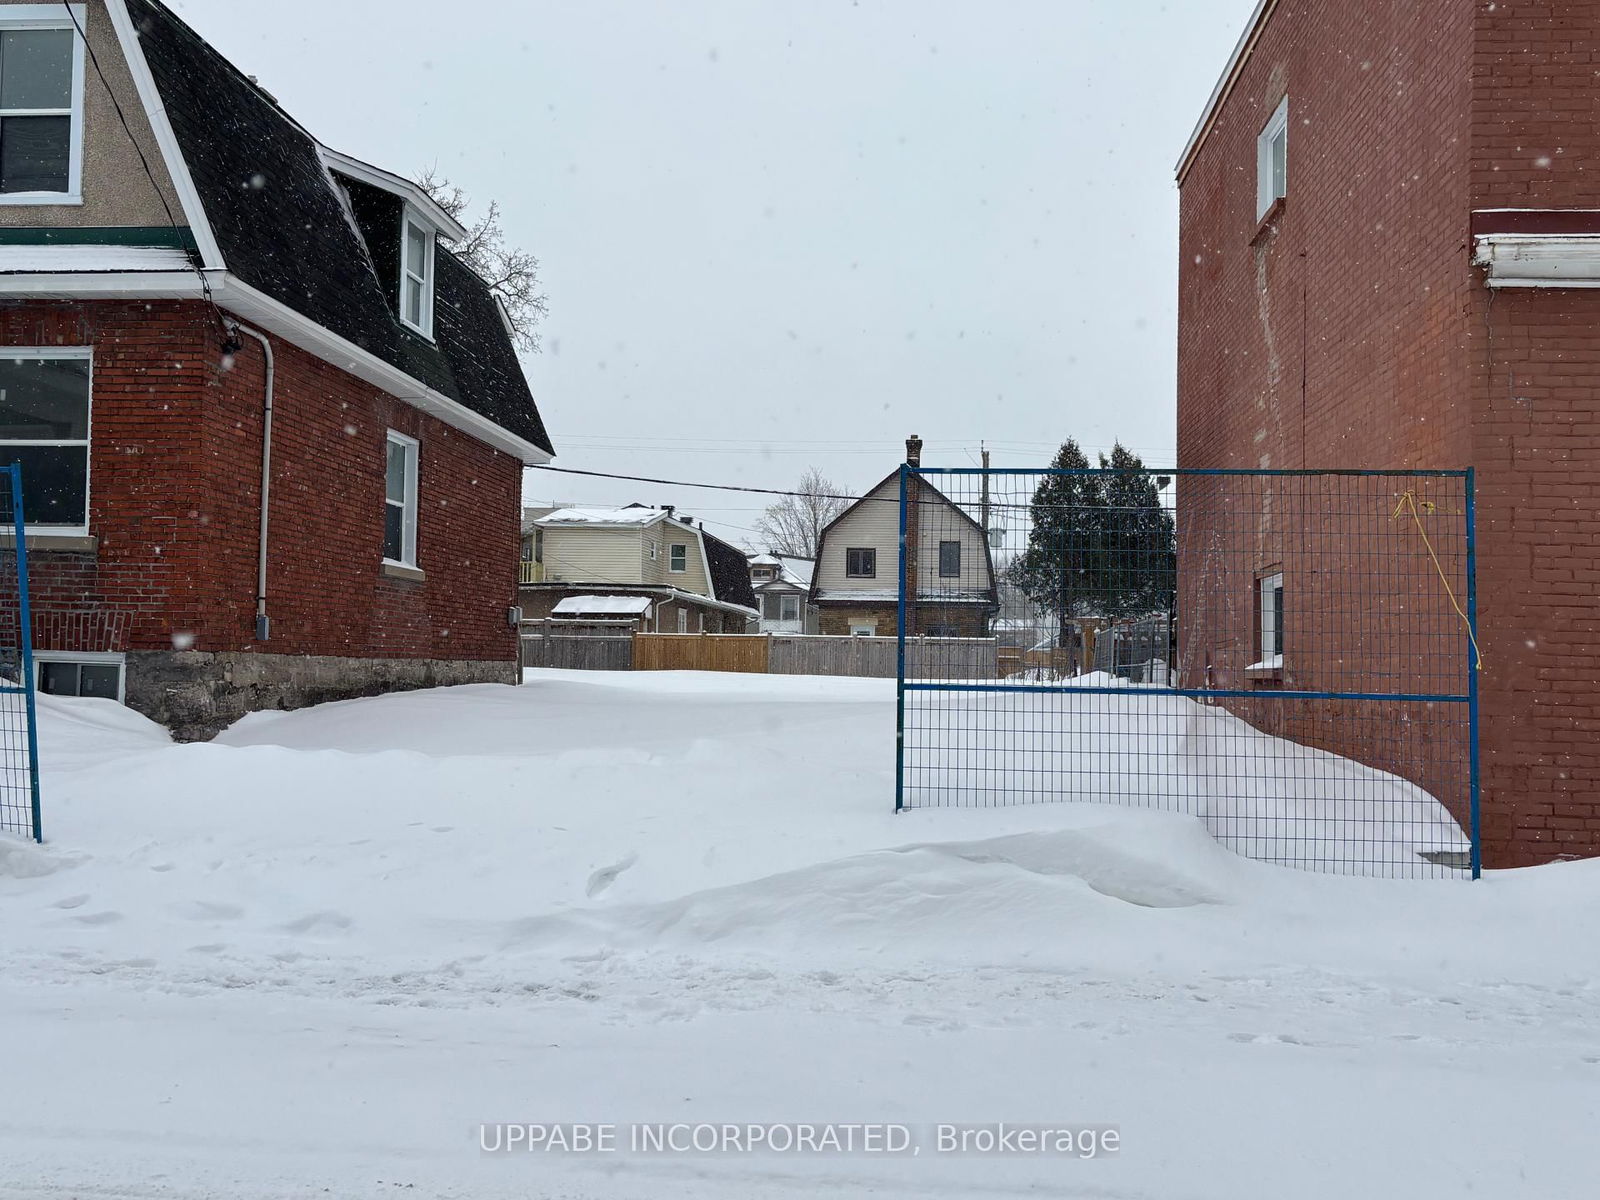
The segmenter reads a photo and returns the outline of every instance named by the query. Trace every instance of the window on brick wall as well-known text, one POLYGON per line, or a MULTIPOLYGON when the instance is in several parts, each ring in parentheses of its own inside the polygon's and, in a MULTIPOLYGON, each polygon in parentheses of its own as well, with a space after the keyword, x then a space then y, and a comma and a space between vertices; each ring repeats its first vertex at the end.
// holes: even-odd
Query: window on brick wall
POLYGON ((418 441, 396 431, 389 431, 387 437, 384 542, 383 555, 386 562, 411 567, 416 567, 418 492, 418 441))
POLYGON ((83 116, 83 47, 73 25, 74 16, 80 26, 85 18, 84 6, 34 4, 0 7, 0 204, 15 205, 76 203, 80 202, 83 116))
POLYGON ((1253 665, 1258 668, 1281 668, 1283 664, 1284 644, 1284 576, 1280 570, 1259 577, 1256 604, 1258 617, 1257 662, 1253 665))
POLYGON ((0 461, 23 465, 24 517, 29 526, 87 533, 90 409, 92 353, 89 348, 0 348, 0 461))
POLYGON ((41 693, 62 696, 104 698, 122 702, 124 694, 124 655, 113 653, 35 651, 35 686, 41 693))
POLYGON ((1257 217, 1262 218, 1277 200, 1286 196, 1288 111, 1289 99, 1285 95, 1257 137, 1257 217))

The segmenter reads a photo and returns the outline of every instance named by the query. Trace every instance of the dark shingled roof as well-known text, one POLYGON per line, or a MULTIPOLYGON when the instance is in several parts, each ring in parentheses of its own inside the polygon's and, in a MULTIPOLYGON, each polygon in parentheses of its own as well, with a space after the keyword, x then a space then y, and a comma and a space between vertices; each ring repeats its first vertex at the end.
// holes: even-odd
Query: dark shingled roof
POLYGON ((748 560, 743 552, 702 529, 701 533, 709 562, 713 594, 718 600, 755 609, 759 606, 750 581, 748 560))
POLYGON ((363 238, 347 212, 313 138, 258 88, 165 7, 153 0, 127 0, 143 51, 228 269, 246 283, 526 441, 554 452, 489 288, 440 243, 435 266, 434 343, 400 324, 363 238))

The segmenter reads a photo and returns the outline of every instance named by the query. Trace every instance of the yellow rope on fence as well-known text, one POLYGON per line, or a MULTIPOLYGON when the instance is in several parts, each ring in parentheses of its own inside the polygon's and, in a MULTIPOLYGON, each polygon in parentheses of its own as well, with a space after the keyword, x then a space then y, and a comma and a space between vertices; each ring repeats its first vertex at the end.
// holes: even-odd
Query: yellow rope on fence
MULTIPOLYGON (((1482 655, 1470 621, 1457 599, 1422 523, 1415 493, 1409 490, 1401 496, 1391 519, 1397 519, 1408 510, 1440 578, 1452 606, 1464 625, 1475 656, 1474 669, 1482 670, 1482 655)), ((1424 500, 1421 506, 1431 513, 1435 507, 1433 502, 1424 500)))

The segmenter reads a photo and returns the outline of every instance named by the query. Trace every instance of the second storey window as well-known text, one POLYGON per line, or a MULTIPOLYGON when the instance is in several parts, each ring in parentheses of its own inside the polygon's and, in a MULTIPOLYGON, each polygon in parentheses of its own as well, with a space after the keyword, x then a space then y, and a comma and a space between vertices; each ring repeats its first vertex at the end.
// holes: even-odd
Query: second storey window
POLYGON ((958 578, 961 574, 961 543, 955 540, 939 542, 939 577, 944 578, 958 578))
POLYGON ((669 572, 674 573, 685 573, 687 569, 687 544, 675 543, 669 546, 669 572))
POLYGON ((1286 196, 1288 107, 1289 101, 1286 95, 1259 134, 1257 144, 1257 218, 1262 218, 1277 200, 1286 196))
POLYGON ((383 554, 385 561, 413 568, 416 564, 417 520, 417 479, 418 445, 416 440, 391 430, 387 437, 384 541, 383 554))
MULTIPOLYGON (((0 7, 0 203, 16 204, 76 202, 80 189, 82 113, 82 49, 64 5, 0 7)), ((81 5, 73 5, 80 22, 84 19, 81 5)))
POLYGON ((432 229, 419 221, 408 211, 403 221, 402 272, 400 286, 400 315, 404 323, 427 337, 433 336, 433 297, 434 237, 432 229))
POLYGON ((0 461, 21 463, 26 524, 87 532, 91 350, 86 348, 0 350, 0 461))
POLYGON ((846 548, 846 576, 854 578, 876 578, 876 548, 846 548))

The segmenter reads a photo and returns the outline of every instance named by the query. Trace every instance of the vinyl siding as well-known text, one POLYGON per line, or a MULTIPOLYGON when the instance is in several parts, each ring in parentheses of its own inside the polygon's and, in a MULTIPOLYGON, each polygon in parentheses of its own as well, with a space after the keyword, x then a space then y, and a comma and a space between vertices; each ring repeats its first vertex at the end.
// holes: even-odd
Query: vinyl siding
MULTIPOLYGON (((816 568, 818 590, 823 593, 896 591, 898 587, 899 479, 891 478, 868 494, 868 498, 827 531, 816 568), (846 549, 868 546, 877 550, 877 575, 871 580, 846 576, 846 549)), ((926 491, 919 507, 919 594, 928 595, 951 590, 985 591, 992 585, 981 533, 951 505, 926 491), (954 578, 939 578, 939 541, 958 540, 961 545, 961 575, 954 578)))
POLYGON ((712 596, 701 540, 695 530, 667 522, 663 522, 646 531, 645 537, 657 539, 659 546, 658 557, 655 563, 646 561, 644 565, 653 571, 651 582, 673 587, 681 591, 709 597, 712 596), (675 543, 687 545, 686 571, 682 573, 670 572, 670 546, 675 543))
POLYGON ((555 526, 544 529, 544 563, 547 580, 582 582, 635 584, 651 582, 641 572, 641 531, 637 528, 618 528, 555 526))

